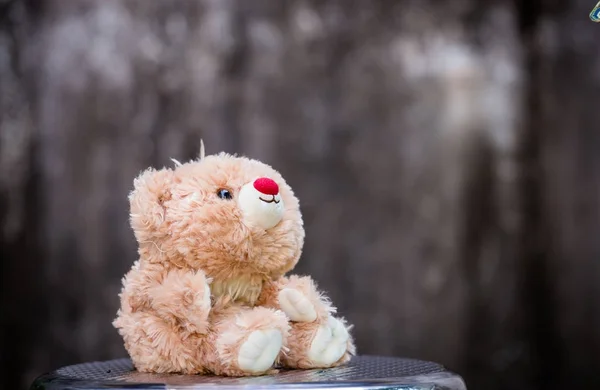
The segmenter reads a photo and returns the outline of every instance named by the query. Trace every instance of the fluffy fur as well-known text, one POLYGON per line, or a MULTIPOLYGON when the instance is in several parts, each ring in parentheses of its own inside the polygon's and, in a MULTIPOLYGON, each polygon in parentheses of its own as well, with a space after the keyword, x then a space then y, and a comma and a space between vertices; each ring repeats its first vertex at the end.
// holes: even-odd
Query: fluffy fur
POLYGON ((311 277, 285 276, 298 263, 304 240, 304 229, 298 200, 281 175, 268 165, 248 158, 220 154, 204 157, 185 164, 176 164, 175 169, 147 170, 134 180, 134 188, 130 195, 130 222, 139 246, 139 259, 123 279, 120 308, 114 322, 137 369, 142 372, 199 374, 208 373, 232 376, 259 375, 272 372, 276 366, 291 368, 322 368, 336 366, 348 361, 356 351, 344 320, 333 317, 335 309, 318 289, 311 277), (266 177, 276 181, 284 208, 280 222, 272 228, 264 229, 251 223, 239 205, 236 196, 242 187, 259 177, 266 177), (222 188, 232 193, 232 199, 223 199, 217 195, 222 188))

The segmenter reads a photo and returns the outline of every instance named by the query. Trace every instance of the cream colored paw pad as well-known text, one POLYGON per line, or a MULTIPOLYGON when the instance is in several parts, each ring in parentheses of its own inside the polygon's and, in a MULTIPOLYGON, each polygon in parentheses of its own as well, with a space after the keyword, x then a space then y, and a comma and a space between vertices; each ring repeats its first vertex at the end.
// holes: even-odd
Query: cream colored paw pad
POLYGON ((308 354, 308 358, 314 363, 319 366, 327 367, 338 361, 345 353, 347 349, 347 344, 349 337, 348 332, 342 322, 332 317, 329 317, 327 324, 323 325, 318 329, 312 342, 308 354))
POLYGON ((205 282, 204 291, 202 302, 202 307, 209 308, 210 310, 211 304, 211 291, 209 285, 206 283, 205 282))
POLYGON ((278 299, 281 310, 286 314, 291 321, 300 322, 311 322, 316 320, 317 316, 314 306, 304 294, 295 289, 286 288, 280 291, 278 295, 278 299))
POLYGON ((252 332, 248 338, 240 348, 238 358, 238 365, 242 371, 252 373, 261 373, 266 371, 272 367, 282 347, 282 333, 278 330, 272 329, 270 330, 259 330, 252 332))

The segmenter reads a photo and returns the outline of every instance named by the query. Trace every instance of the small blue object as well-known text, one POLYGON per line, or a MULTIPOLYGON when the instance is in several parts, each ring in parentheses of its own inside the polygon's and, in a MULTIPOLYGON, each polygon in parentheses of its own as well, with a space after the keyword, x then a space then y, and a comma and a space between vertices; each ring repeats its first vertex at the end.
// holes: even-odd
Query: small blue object
POLYGON ((600 22, 600 2, 598 2, 591 12, 589 16, 592 21, 597 23, 600 22))

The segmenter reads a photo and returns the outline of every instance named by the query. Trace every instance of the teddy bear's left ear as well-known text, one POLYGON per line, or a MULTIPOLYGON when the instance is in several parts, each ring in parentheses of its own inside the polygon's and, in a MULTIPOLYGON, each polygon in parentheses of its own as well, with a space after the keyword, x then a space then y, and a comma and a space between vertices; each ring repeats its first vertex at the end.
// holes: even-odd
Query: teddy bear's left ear
POLYGON ((171 199, 171 191, 174 173, 172 170, 166 168, 159 170, 155 170, 150 168, 139 175, 134 181, 134 190, 129 194, 130 210, 130 223, 139 242, 144 242, 161 236, 161 227, 165 219, 166 211, 165 203, 171 199))

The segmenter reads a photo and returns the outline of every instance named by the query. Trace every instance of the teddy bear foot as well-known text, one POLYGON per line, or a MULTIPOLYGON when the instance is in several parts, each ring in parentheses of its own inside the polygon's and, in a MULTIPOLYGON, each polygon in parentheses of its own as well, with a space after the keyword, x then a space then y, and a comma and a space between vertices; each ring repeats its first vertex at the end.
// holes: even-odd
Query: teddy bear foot
POLYGON ((282 347, 283 339, 281 332, 276 329, 270 329, 268 330, 257 330, 252 332, 247 339, 241 346, 238 355, 238 367, 243 371, 252 374, 260 374, 265 372, 272 368, 278 355, 282 347))
POLYGON ((219 335, 215 342, 215 346, 218 354, 217 359, 218 365, 213 370, 217 375, 238 376, 254 376, 266 374, 273 370, 276 362, 277 362, 286 343, 290 328, 287 318, 283 312, 263 307, 256 307, 251 309, 247 308, 237 311, 233 310, 225 312, 222 317, 218 317, 214 319, 216 326, 215 331, 219 335))
POLYGON ((349 334, 343 323, 339 320, 333 317, 329 317, 327 323, 320 326, 317 330, 314 338, 310 346, 307 356, 315 366, 322 367, 329 367, 340 360, 347 351, 348 347, 349 334))

